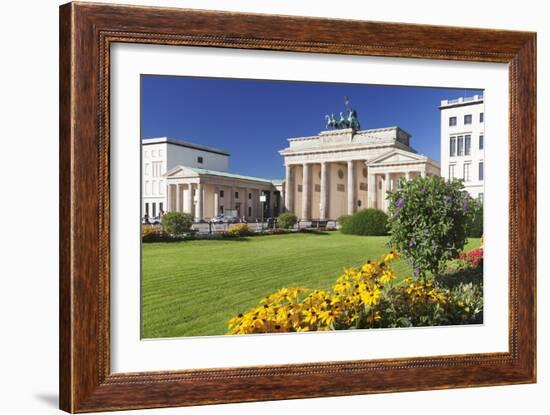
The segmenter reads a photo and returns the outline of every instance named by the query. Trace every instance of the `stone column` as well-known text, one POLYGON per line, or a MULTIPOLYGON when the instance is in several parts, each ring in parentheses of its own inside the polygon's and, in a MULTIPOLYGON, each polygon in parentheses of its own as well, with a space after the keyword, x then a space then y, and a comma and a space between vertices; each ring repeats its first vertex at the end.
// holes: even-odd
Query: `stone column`
POLYGON ((320 219, 325 221, 328 217, 328 202, 329 198, 328 177, 328 162, 322 162, 321 165, 320 191, 320 219))
POLYGON ((168 199, 167 207, 167 211, 173 211, 172 198, 172 185, 168 184, 167 187, 167 201, 168 199))
POLYGON ((179 212, 183 211, 182 204, 181 190, 181 186, 180 184, 176 184, 176 211, 179 212))
POLYGON ((311 181, 310 178, 310 165, 304 162, 303 167, 302 190, 302 220, 310 220, 310 199, 311 201, 310 192, 311 181))
POLYGON ((219 212, 219 188, 217 187, 215 187, 214 192, 214 217, 218 216, 219 212))
POLYGON ((285 207, 286 211, 290 212, 294 212, 294 185, 293 170, 291 165, 286 165, 285 168, 285 207))
POLYGON ((405 177, 408 182, 410 179, 410 171, 406 171, 405 173, 405 177))
POLYGON ((192 183, 189 183, 188 186, 187 198, 188 206, 188 211, 187 213, 191 214, 193 217, 194 213, 194 206, 193 191, 193 187, 192 183))
POLYGON ((426 171, 425 167, 421 170, 420 174, 421 172, 421 177, 424 178, 426 177, 426 171))
POLYGON ((375 173, 371 172, 370 166, 368 169, 368 207, 371 208, 376 208, 376 196, 377 190, 376 181, 376 177, 375 173))
POLYGON ((387 194, 390 190, 390 173, 386 172, 385 174, 384 187, 383 201, 384 211, 387 212, 388 210, 389 204, 388 206, 387 194))
POLYGON ((196 220, 198 221, 202 220, 204 215, 203 208, 203 193, 204 189, 203 188, 203 184, 199 182, 197 186, 197 190, 196 199, 197 199, 196 220))
POLYGON ((348 160, 347 165, 347 190, 348 190, 347 194, 348 198, 347 197, 348 214, 353 214, 355 211, 356 198, 355 179, 355 175, 354 160, 348 160))

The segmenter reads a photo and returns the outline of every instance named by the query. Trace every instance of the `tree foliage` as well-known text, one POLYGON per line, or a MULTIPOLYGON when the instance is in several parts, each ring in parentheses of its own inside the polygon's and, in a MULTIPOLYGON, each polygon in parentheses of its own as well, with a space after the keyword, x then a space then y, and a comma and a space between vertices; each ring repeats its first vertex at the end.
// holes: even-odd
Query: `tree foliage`
POLYGON ((403 254, 413 268, 415 275, 425 276, 428 271, 437 276, 443 271, 446 263, 450 260, 457 257, 467 242, 467 234, 473 218, 474 208, 474 201, 464 190, 462 181, 454 179, 449 181, 437 176, 429 176, 424 178, 418 177, 409 181, 401 179, 397 190, 388 194, 389 202, 389 210, 390 242, 399 252, 403 254))

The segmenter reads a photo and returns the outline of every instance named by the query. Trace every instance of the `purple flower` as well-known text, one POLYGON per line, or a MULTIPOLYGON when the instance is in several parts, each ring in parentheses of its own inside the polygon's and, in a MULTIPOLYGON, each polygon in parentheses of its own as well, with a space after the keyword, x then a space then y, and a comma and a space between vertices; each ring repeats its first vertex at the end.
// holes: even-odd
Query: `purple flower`
POLYGON ((409 242, 408 245, 409 248, 413 246, 414 245, 416 241, 415 237, 412 237, 409 242))
POLYGON ((418 276, 420 273, 420 268, 416 267, 413 272, 415 276, 418 276))
POLYGON ((425 187, 424 186, 421 190, 422 193, 425 193, 427 191, 425 187))
POLYGON ((404 205, 404 199, 402 198, 400 198, 396 200, 395 204, 398 209, 401 209, 404 205))
POLYGON ((468 209, 468 201, 466 200, 464 200, 463 205, 463 209, 465 213, 468 209))
POLYGON ((453 199, 451 195, 447 195, 445 198, 445 199, 447 203, 451 203, 453 199))

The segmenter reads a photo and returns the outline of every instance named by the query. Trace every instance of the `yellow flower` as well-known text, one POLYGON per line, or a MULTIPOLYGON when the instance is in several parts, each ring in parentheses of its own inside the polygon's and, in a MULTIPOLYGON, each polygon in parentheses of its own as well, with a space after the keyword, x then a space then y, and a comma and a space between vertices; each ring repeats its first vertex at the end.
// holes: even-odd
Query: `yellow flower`
POLYGON ((373 290, 367 290, 362 292, 361 294, 361 298, 364 304, 371 306, 375 305, 378 301, 379 298, 381 294, 381 291, 377 288, 379 287, 374 287, 373 290))
POLYGON ((384 284, 396 278, 396 276, 394 272, 388 269, 383 271, 379 278, 379 281, 384 284))

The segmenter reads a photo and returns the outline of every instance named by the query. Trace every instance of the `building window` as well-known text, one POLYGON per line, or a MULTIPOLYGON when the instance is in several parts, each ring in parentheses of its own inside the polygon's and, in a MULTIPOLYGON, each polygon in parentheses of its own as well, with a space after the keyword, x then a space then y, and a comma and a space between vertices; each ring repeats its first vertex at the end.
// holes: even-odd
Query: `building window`
POLYGON ((224 197, 224 190, 220 190, 219 193, 219 197, 222 198, 224 197))
POLYGON ((160 177, 162 174, 162 162, 160 161, 154 161, 152 164, 152 176, 155 177, 160 177))
POLYGON ((467 125, 472 124, 472 115, 470 114, 466 114, 468 115, 464 115, 464 124, 467 125))
POLYGON ((154 217, 158 216, 156 214, 156 203, 152 203, 152 216, 154 217))
POLYGON ((315 184, 314 188, 315 192, 320 192, 321 190, 321 186, 319 184, 315 184))
POLYGON ((365 182, 360 182, 359 187, 360 190, 363 191, 367 191, 368 189, 368 184, 365 182))
POLYGON ((237 190, 234 194, 235 199, 239 199, 239 193, 237 190))
POLYGON ((463 136, 459 136, 457 139, 457 155, 459 156, 463 156, 464 154, 464 143, 463 136))
POLYGON ((452 157, 456 156, 456 137, 451 137, 450 140, 450 156, 452 157))
POLYGON ((381 190, 382 188, 382 181, 379 180, 378 183, 378 190, 381 190))
POLYGON ((367 168, 363 168, 362 170, 362 174, 364 178, 367 178, 368 176, 368 170, 367 168))
POLYGON ((146 181, 145 184, 145 194, 148 195, 151 193, 151 185, 149 181, 146 181))
POLYGON ((297 185, 297 190, 298 192, 302 192, 302 185, 297 185))
POLYGON ((338 172, 338 177, 341 179, 345 178, 344 177, 344 173, 342 169, 339 169, 338 172))
POLYGON ((165 185, 164 187, 164 182, 162 179, 159 183, 159 191, 160 195, 164 195, 165 191, 164 193, 165 185))
POLYGON ((464 154, 467 156, 471 154, 471 135, 466 135, 465 138, 465 149, 464 154))
POLYGON ((345 188, 344 184, 337 184, 337 191, 341 192, 345 192, 345 188))
POLYGON ((248 199, 251 200, 252 198, 252 193, 248 193, 248 199))
POLYGON ((479 193, 478 195, 478 199, 481 204, 483 204, 484 198, 484 193, 479 193))
POLYGON ((203 158, 202 156, 198 156, 197 158, 197 162, 200 164, 204 163, 203 162, 203 158))
POLYGON ((449 126, 456 126, 457 124, 457 117, 455 116, 451 117, 449 117, 449 126))
POLYGON ((151 172, 150 163, 146 163, 145 165, 145 169, 144 173, 146 176, 150 176, 151 172))
POLYGON ((479 167, 478 176, 480 181, 484 180, 484 162, 482 161, 480 162, 479 163, 479 167))
POLYGON ((484 122, 484 114, 482 111, 479 115, 479 122, 482 123, 484 122))
POLYGON ((149 213, 149 203, 145 203, 145 215, 147 215, 148 217, 149 213))
POLYGON ((224 213, 224 207, 225 206, 221 205, 219 207, 219 213, 222 214, 224 213))
POLYGON ((450 164, 449 167, 449 179, 451 179, 455 178, 455 164, 450 164))
POLYGON ((248 216, 252 216, 252 209, 249 205, 248 210, 248 216))
POLYGON ((362 206, 362 201, 360 200, 357 201, 357 206, 360 207, 362 206))
POLYGON ((463 178, 465 182, 469 182, 471 179, 471 174, 470 170, 471 166, 471 163, 465 163, 463 167, 463 178))
POLYGON ((484 148, 484 135, 480 135, 479 138, 479 150, 483 150, 484 148))
POLYGON ((159 214, 163 214, 164 213, 163 206, 163 202, 160 202, 159 205, 159 214))

